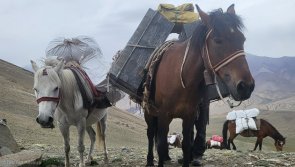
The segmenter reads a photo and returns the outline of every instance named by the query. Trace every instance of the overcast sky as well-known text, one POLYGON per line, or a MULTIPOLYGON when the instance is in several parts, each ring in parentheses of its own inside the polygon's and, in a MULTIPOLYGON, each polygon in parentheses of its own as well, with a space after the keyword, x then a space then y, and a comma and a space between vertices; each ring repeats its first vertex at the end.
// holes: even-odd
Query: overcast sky
POLYGON ((123 49, 137 27, 143 17, 149 8, 156 9, 159 3, 170 3, 176 5, 188 2, 193 3, 197 3, 204 11, 208 12, 221 7, 225 11, 230 4, 235 3, 236 13, 242 17, 246 28, 244 32, 247 39, 245 45, 246 52, 261 56, 277 57, 288 56, 295 56, 295 0, 289 0, 282 1, 274 0, 195 0, 197 1, 177 0, 106 0, 0 0, 0 58, 8 61, 20 66, 25 66, 29 64, 29 59, 38 60, 45 55, 45 50, 49 42, 56 37, 74 37, 80 35, 85 35, 93 37, 100 46, 107 61, 111 62, 111 59, 117 50, 123 49))

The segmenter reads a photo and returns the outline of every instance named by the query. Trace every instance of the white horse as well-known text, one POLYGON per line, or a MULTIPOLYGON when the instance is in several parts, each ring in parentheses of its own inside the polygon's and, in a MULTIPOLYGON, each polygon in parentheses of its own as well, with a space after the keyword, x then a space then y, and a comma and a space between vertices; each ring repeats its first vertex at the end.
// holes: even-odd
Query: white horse
POLYGON ((78 131, 78 149, 80 157, 80 161, 79 166, 81 167, 85 166, 83 155, 85 149, 84 142, 85 130, 89 135, 91 143, 89 153, 87 157, 87 161, 92 161, 92 154, 95 141, 95 132, 91 125, 96 123, 97 127, 97 138, 99 139, 99 143, 103 142, 105 159, 106 163, 108 160, 105 140, 105 136, 107 113, 106 109, 99 109, 95 108, 87 109, 83 108, 83 100, 75 77, 72 71, 68 69, 64 69, 64 62, 60 61, 55 67, 51 66, 46 66, 40 69, 35 62, 31 60, 32 67, 35 72, 34 75, 34 88, 39 108, 39 113, 36 120, 41 126, 43 128, 54 128, 53 117, 57 120, 59 128, 64 139, 65 161, 65 166, 70 167, 69 158, 70 147, 69 128, 72 125, 76 126, 78 131))

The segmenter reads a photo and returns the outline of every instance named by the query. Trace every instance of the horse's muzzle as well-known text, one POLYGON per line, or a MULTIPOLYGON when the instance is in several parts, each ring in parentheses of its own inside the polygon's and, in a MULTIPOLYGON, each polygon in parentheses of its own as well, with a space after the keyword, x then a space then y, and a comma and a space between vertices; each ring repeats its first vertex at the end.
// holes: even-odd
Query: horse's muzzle
POLYGON ((253 91, 255 86, 254 82, 249 83, 243 82, 245 81, 240 81, 237 85, 237 92, 239 96, 239 100, 245 100, 249 99, 253 91))
POLYGON ((39 119, 39 117, 37 117, 36 120, 36 122, 40 124, 41 128, 51 128, 51 129, 55 127, 53 123, 53 118, 51 117, 49 117, 47 121, 42 120, 44 119, 39 119))

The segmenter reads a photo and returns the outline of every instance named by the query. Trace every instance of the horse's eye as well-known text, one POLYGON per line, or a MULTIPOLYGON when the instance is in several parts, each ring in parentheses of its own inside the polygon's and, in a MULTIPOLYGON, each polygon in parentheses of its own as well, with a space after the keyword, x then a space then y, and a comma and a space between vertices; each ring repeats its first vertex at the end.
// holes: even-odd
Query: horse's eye
POLYGON ((222 39, 220 38, 215 38, 213 39, 215 43, 220 44, 222 44, 222 39))
POLYGON ((58 91, 58 87, 57 87, 53 89, 55 90, 53 91, 58 91))

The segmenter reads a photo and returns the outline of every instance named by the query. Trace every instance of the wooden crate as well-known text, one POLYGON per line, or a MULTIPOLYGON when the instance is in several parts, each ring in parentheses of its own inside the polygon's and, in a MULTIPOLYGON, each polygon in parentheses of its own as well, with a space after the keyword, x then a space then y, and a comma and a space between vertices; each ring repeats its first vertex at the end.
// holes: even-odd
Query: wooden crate
POLYGON ((159 46, 166 40, 168 36, 171 32, 175 24, 169 21, 157 11, 149 9, 141 22, 126 46, 120 53, 119 56, 113 63, 110 70, 109 75, 111 83, 119 88, 126 93, 132 96, 138 96, 138 90, 140 86, 143 79, 143 70, 148 60, 155 48, 159 46))

